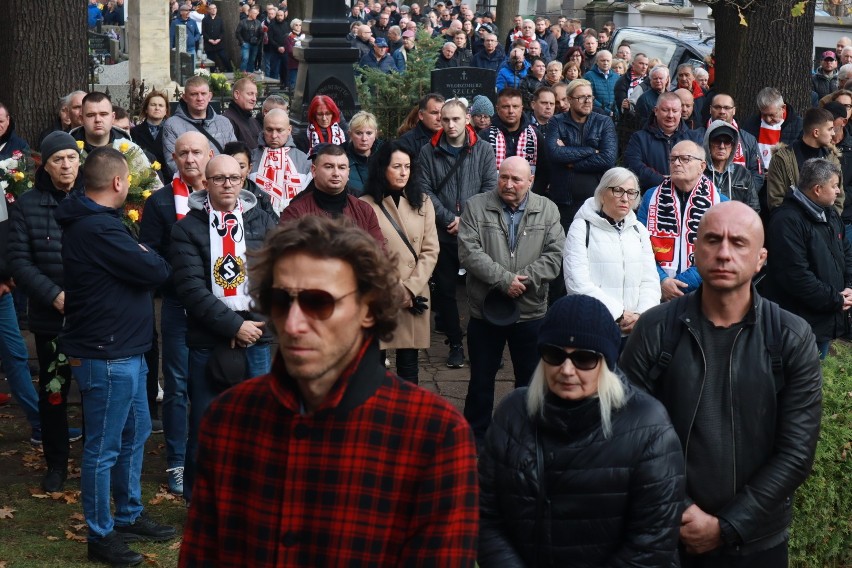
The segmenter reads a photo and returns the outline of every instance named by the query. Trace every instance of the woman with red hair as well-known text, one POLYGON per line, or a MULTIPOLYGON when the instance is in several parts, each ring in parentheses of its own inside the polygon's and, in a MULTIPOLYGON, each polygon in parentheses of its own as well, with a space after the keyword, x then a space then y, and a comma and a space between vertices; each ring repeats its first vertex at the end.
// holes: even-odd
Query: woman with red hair
POLYGON ((308 124, 307 130, 293 139, 298 148, 308 154, 312 148, 321 143, 330 143, 342 146, 346 141, 346 126, 342 120, 339 108, 331 98, 325 95, 316 95, 312 100, 308 108, 307 118, 308 124))

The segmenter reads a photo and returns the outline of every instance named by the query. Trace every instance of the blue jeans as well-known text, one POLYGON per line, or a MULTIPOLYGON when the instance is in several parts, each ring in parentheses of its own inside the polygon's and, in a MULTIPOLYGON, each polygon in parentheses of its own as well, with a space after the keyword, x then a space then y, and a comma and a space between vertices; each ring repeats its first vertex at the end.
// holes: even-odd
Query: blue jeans
POLYGON ((280 79, 280 71, 282 59, 285 55, 279 53, 276 48, 272 50, 264 52, 264 69, 266 76, 272 79, 280 79))
POLYGON ((34 434, 40 434, 41 428, 38 407, 38 396, 34 387, 28 364, 29 354, 19 328, 13 297, 11 293, 7 293, 0 296, 0 358, 3 362, 4 370, 11 392, 23 410, 34 434))
POLYGON ((164 381, 164 393, 162 405, 162 416, 166 448, 167 463, 169 468, 184 466, 188 428, 188 409, 189 403, 187 385, 189 350, 186 344, 187 321, 185 308, 176 298, 163 297, 161 309, 162 361, 162 370, 164 381))
POLYGON ((241 44, 241 59, 240 70, 244 72, 255 72, 255 67, 254 67, 257 56, 259 45, 253 45, 246 42, 241 44))
POLYGON ((537 346, 538 335, 543 319, 522 321, 509 326, 495 326, 482 319, 471 318, 468 324, 468 354, 470 362, 470 380, 464 408, 464 416, 471 426, 477 440, 483 439, 490 424, 493 410, 495 387, 495 379, 506 343, 508 343, 515 376, 515 388, 527 386, 539 361, 537 346))
MULTIPOLYGON (((184 498, 189 504, 192 494, 192 484, 194 479, 195 457, 202 418, 212 402, 221 392, 214 387, 206 375, 206 367, 213 350, 190 348, 189 353, 189 379, 190 417, 189 437, 187 447, 184 475, 184 498)), ((246 350, 247 379, 269 373, 271 366, 271 346, 267 344, 254 344, 246 350)))
POLYGON ((823 360, 827 357, 831 341, 817 342, 818 352, 819 350, 820 359, 823 360))
POLYGON ((147 366, 143 354, 117 359, 71 359, 72 373, 80 388, 86 431, 81 467, 81 490, 84 515, 89 528, 88 539, 93 542, 111 533, 115 524, 124 525, 132 524, 142 512, 141 474, 145 442, 151 433, 151 421, 147 404, 146 387, 147 366), (111 516, 110 504, 111 488, 115 506, 115 519, 111 516))

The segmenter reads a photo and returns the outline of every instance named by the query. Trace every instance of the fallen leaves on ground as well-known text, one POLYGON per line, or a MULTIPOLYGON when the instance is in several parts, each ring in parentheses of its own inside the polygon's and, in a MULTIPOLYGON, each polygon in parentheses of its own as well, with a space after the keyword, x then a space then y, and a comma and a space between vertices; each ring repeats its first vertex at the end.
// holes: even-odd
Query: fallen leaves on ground
POLYGON ((179 550, 181 546, 182 542, 182 540, 178 540, 170 545, 168 548, 170 550, 179 550))
POLYGON ((16 510, 8 507, 0 507, 0 519, 12 519, 16 510))
POLYGON ((63 501, 67 504, 73 504, 78 503, 81 492, 78 490, 67 490, 65 491, 48 493, 39 487, 31 487, 29 490, 31 496, 38 499, 45 499, 49 498, 56 501, 63 501))
POLYGON ((154 505, 158 505, 165 501, 175 501, 178 497, 168 491, 168 487, 165 485, 160 485, 158 491, 154 497, 149 501, 149 504, 154 505))
POLYGON ((83 543, 87 542, 86 536, 78 535, 69 530, 65 530, 65 539, 70 540, 77 542, 83 543))

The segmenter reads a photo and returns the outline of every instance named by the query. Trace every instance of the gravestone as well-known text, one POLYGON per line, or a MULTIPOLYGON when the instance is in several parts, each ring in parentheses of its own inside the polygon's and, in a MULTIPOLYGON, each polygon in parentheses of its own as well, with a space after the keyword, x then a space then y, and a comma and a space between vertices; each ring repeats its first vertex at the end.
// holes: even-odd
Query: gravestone
POLYGON ((306 119, 308 105, 316 94, 329 94, 347 117, 360 110, 355 84, 353 64, 358 61, 358 50, 352 47, 345 38, 349 30, 346 5, 338 0, 306 0, 305 5, 306 18, 302 29, 308 37, 302 41, 302 46, 293 48, 294 56, 299 62, 295 91, 291 105, 291 115, 295 124, 303 123, 306 119))
POLYGON ((178 53, 179 65, 179 72, 177 81, 181 84, 184 84, 187 79, 195 74, 195 69, 192 55, 185 52, 178 53))
POLYGON ((169 56, 169 6, 167 2, 151 1, 135 1, 127 3, 126 44, 130 62, 130 76, 138 81, 145 80, 146 87, 170 91, 167 87, 170 83, 171 71, 169 56))
POLYGON ((106 34, 102 34, 90 31, 87 34, 88 42, 88 49, 90 54, 104 56, 108 56, 110 53, 110 37, 106 34))
POLYGON ((469 105, 475 95, 485 95, 494 103, 496 99, 495 87, 496 83, 496 72, 492 70, 469 67, 458 67, 454 68, 440 69, 431 71, 431 91, 442 95, 446 98, 462 97, 467 98, 469 105))

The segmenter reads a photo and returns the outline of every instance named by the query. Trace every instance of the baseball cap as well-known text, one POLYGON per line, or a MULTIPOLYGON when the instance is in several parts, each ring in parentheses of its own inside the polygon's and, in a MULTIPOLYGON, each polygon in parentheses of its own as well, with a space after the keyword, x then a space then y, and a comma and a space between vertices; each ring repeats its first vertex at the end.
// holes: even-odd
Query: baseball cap
POLYGON ((834 51, 828 50, 824 52, 823 51, 822 58, 823 60, 828 59, 836 60, 836 55, 834 51))
POLYGON ((416 36, 415 32, 411 30, 407 30, 402 33, 402 37, 405 38, 412 38, 416 36))
POLYGON ((375 46, 379 47, 388 48, 388 44, 385 38, 375 38, 375 46))

